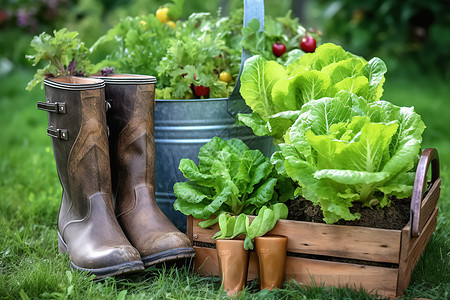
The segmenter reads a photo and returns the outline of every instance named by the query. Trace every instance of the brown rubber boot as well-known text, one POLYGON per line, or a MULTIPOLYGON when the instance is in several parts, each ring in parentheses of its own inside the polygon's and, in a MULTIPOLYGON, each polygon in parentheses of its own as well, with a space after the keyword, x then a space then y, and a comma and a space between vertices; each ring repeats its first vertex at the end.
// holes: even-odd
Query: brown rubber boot
POLYGON ((155 198, 155 156, 154 133, 154 95, 156 78, 150 76, 128 75, 113 75, 103 78, 106 84, 105 92, 107 101, 111 104, 107 117, 110 134, 111 165, 113 185, 113 196, 116 205, 115 209, 118 220, 123 230, 133 246, 139 250, 145 267, 162 262, 180 260, 192 257, 195 253, 187 236, 177 229, 158 207, 155 198))
POLYGON ((102 80, 68 76, 48 79, 44 81, 45 86, 46 102, 38 102, 38 109, 48 111, 48 123, 47 134, 52 137, 52 144, 59 177, 63 190, 61 205, 58 220, 58 239, 60 252, 69 254, 71 258, 71 265, 74 269, 89 271, 101 278, 140 270, 144 269, 139 252, 130 244, 117 221, 113 209, 112 200, 109 154, 105 109, 104 84, 102 80))

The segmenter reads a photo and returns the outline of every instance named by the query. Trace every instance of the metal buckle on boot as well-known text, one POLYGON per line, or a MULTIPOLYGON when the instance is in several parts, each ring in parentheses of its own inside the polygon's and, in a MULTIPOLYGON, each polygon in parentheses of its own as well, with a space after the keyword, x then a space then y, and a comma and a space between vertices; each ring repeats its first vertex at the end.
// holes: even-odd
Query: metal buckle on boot
POLYGON ((69 139, 68 134, 68 130, 64 129, 56 129, 51 126, 49 127, 47 127, 47 135, 51 136, 49 137, 57 138, 61 140, 67 140, 69 139))
POLYGON ((37 102, 37 109, 42 110, 53 113, 64 114, 67 112, 66 108, 66 104, 64 103, 54 102, 56 103, 44 102, 37 102))

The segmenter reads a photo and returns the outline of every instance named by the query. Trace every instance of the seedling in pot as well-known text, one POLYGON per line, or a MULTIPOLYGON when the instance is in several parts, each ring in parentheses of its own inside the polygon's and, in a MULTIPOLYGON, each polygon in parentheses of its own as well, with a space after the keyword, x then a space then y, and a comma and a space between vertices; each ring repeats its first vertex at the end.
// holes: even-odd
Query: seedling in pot
POLYGON ((31 90, 38 84, 43 83, 44 79, 51 77, 66 76, 85 76, 90 67, 90 62, 88 58, 90 51, 78 37, 78 32, 73 31, 69 31, 65 28, 54 31, 52 36, 44 32, 39 35, 34 37, 30 44, 35 53, 26 56, 28 60, 33 62, 34 67, 41 61, 47 61, 48 63, 44 68, 38 69, 32 81, 29 82, 26 89, 31 90))

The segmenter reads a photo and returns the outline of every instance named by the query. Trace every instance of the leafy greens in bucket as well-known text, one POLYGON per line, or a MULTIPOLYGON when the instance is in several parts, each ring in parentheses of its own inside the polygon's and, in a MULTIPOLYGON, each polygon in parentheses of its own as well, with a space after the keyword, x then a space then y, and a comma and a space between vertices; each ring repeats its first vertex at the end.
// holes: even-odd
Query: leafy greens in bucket
MULTIPOLYGON (((181 159, 179 167, 189 182, 179 182, 174 185, 174 192, 177 198, 173 207, 186 215, 207 220, 200 223, 200 227, 208 227, 218 222, 223 214, 227 213, 233 216, 237 216, 241 214, 255 214, 264 207, 264 209, 282 206, 287 209, 283 203, 293 195, 293 186, 290 180, 280 179, 269 160, 258 150, 251 150, 240 140, 236 139, 224 140, 215 136, 211 141, 201 147, 198 157, 199 161, 198 167, 191 159, 181 159), (278 196, 277 190, 284 190, 278 196), (211 215, 215 217, 210 219, 211 215)), ((221 222, 221 235, 229 235, 221 222)), ((285 214, 278 214, 286 218, 285 214)))
POLYGON ((327 223, 336 223, 339 219, 356 220, 360 215, 351 213, 349 209, 354 201, 360 201, 365 206, 371 207, 375 206, 382 207, 389 205, 391 197, 404 198, 411 196, 415 174, 414 166, 418 158, 422 136, 425 126, 420 117, 412 108, 399 107, 385 101, 370 102, 347 91, 341 91, 333 98, 324 98, 309 102, 303 106, 297 119, 286 136, 287 142, 279 145, 281 150, 273 155, 272 160, 278 171, 290 177, 300 185, 295 194, 300 195, 316 204, 320 205, 327 223))
POLYGON ((285 131, 294 123, 298 116, 298 112, 307 102, 325 97, 334 97, 340 90, 345 90, 362 97, 370 102, 380 100, 383 91, 384 75, 388 69, 380 58, 374 58, 369 61, 345 51, 342 47, 328 43, 318 47, 314 53, 305 54, 293 62, 286 68, 274 61, 268 61, 258 55, 250 58, 246 61, 241 78, 241 87, 240 91, 247 104, 252 110, 252 114, 243 114, 237 115, 240 121, 253 129, 256 135, 270 135, 282 143, 285 131))

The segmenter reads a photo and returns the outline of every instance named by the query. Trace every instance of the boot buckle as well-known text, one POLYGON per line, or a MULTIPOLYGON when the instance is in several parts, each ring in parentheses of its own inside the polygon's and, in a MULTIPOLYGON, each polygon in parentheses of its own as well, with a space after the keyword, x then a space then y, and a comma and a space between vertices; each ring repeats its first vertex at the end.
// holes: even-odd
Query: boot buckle
POLYGON ((49 127, 47 127, 47 135, 51 136, 49 137, 57 138, 61 140, 68 140, 69 138, 68 134, 68 130, 64 129, 56 129, 51 126, 49 127))
POLYGON ((37 109, 42 110, 53 113, 64 114, 67 112, 66 108, 66 104, 64 103, 57 102, 53 103, 47 102, 37 102, 37 109))

